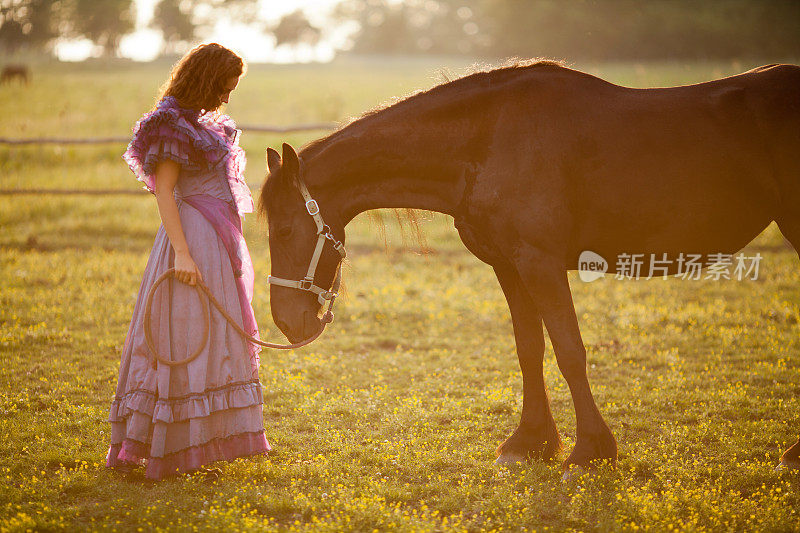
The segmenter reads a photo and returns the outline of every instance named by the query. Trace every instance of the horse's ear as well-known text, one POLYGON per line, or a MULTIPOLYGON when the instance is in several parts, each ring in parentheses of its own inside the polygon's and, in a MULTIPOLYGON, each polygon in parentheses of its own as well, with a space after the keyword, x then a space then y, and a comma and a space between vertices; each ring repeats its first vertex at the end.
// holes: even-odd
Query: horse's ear
POLYGON ((281 156, 277 151, 270 147, 271 148, 267 148, 267 154, 266 156, 268 168, 271 173, 273 173, 280 168, 281 164, 281 156))
POLYGON ((299 159, 293 147, 287 143, 283 143, 282 148, 283 153, 282 158, 283 172, 285 176, 289 177, 293 180, 299 178, 300 164, 299 159))

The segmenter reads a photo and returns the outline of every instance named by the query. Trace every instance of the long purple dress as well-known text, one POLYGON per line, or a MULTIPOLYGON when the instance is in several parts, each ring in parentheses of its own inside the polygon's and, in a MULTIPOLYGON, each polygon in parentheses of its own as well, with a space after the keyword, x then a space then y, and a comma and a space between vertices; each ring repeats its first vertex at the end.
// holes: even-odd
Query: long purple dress
MULTIPOLYGON (((271 450, 264 433, 262 414, 262 390, 258 378, 258 347, 243 340, 213 306, 209 306, 209 340, 201 355, 187 364, 172 367, 156 362, 145 341, 144 326, 145 298, 154 281, 174 263, 174 253, 163 226, 158 229, 143 277, 123 349, 118 384, 108 417, 113 430, 106 465, 146 464, 146 476, 155 479, 195 469, 212 461, 266 453, 271 450)), ((253 269, 242 233, 240 215, 253 211, 253 200, 243 178, 244 152, 238 145, 239 132, 229 117, 180 108, 173 97, 167 97, 136 123, 132 142, 123 156, 138 179, 153 193, 155 181, 154 172, 158 162, 169 158, 182 165, 174 193, 189 250, 207 286, 231 316, 248 331, 257 336, 257 328, 252 309, 253 269)), ((185 358, 196 350, 202 331, 202 309, 195 289, 174 281, 161 284, 154 298, 151 320, 154 342, 161 355, 173 361, 185 358)))

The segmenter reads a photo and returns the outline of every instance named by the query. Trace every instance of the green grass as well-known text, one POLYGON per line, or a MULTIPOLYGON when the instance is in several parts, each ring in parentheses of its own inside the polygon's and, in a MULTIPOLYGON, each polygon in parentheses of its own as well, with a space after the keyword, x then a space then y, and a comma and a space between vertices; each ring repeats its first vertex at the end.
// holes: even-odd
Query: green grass
MULTIPOLYGON (((265 351, 262 355, 265 428, 275 451, 270 457, 220 464, 224 475, 214 482, 192 475, 150 484, 139 475, 124 478, 103 467, 108 441, 107 409, 115 386, 120 352, 159 215, 152 197, 144 195, 128 197, 0 196, 0 522, 0 530, 116 529, 237 530, 245 529, 382 530, 631 530, 792 531, 800 524, 800 475, 773 471, 780 454, 800 432, 800 262, 772 225, 745 252, 763 254, 759 281, 604 280, 586 284, 571 276, 576 306, 588 352, 589 376, 600 408, 620 443, 619 467, 561 483, 559 464, 532 464, 512 469, 493 467, 494 448, 515 428, 521 406, 521 384, 507 307, 491 270, 463 249, 448 217, 431 216, 422 224, 432 253, 425 254, 389 219, 386 247, 377 227, 361 216, 348 229, 349 262, 344 272, 347 287, 332 328, 313 346, 292 352, 265 351)), ((166 66, 37 66, 30 88, 0 87, 0 137, 122 135, 149 105, 166 66)), ((438 62, 373 60, 321 66, 252 67, 227 110, 241 123, 289 123, 342 119, 392 98, 436 83, 438 62)), ((0 148, 0 187, 138 188, 119 156, 123 146, 0 148)), ((755 65, 584 65, 618 83, 637 86, 690 83, 755 65)), ((253 307, 265 338, 281 339, 270 319, 266 276, 270 267, 262 225, 253 215, 245 224, 258 278, 253 307)), ((569 450, 574 441, 574 410, 548 343, 545 372, 556 420, 569 450)), ((249 182, 261 182, 264 145, 307 142, 314 134, 279 136, 251 134, 243 142, 250 159, 249 182)), ((450 64, 457 73, 467 65, 450 64)))

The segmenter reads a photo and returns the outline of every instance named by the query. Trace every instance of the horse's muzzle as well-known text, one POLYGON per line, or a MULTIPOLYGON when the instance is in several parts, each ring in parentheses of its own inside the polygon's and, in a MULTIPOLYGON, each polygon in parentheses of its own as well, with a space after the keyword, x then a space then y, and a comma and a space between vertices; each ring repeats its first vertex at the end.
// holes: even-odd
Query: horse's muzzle
POLYGON ((287 317, 274 317, 274 322, 291 343, 297 343, 310 338, 320 331, 322 325, 320 319, 312 311, 304 311, 301 316, 296 317, 299 319, 292 321, 287 319, 287 317))

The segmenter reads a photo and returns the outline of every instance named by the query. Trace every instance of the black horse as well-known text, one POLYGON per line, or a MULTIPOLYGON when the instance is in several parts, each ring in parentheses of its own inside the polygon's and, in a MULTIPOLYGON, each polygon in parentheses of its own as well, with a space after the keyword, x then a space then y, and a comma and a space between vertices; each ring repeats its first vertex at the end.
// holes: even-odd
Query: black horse
MULTIPOLYGON (((696 85, 649 89, 624 88, 549 61, 471 74, 370 113, 297 152, 284 143, 283 154, 268 150, 269 175, 261 191, 260 206, 267 214, 273 275, 296 281, 305 275, 317 241, 317 226, 308 213, 317 205, 299 194, 302 189, 315 200, 333 239, 345 240, 345 225, 362 211, 379 208, 416 208, 450 214, 467 249, 493 267, 510 306, 523 382, 523 407, 519 426, 498 449, 499 463, 552 458, 562 446, 550 409, 542 368, 544 349, 542 322, 549 332, 560 369, 568 383, 576 412, 578 438, 563 467, 616 459, 617 443, 595 404, 586 375, 586 358, 566 274, 577 267, 581 251, 590 250, 609 260, 625 253, 653 257, 736 252, 774 220, 795 249, 800 251, 800 66, 772 64, 735 76, 696 85)), ((292 342, 310 336, 320 329, 318 295, 275 284, 271 289, 272 315, 282 331, 292 342)), ((332 246, 324 245, 313 284, 327 289, 333 282, 341 256, 332 246)), ((800 441, 782 457, 785 464, 799 465, 800 441)))

